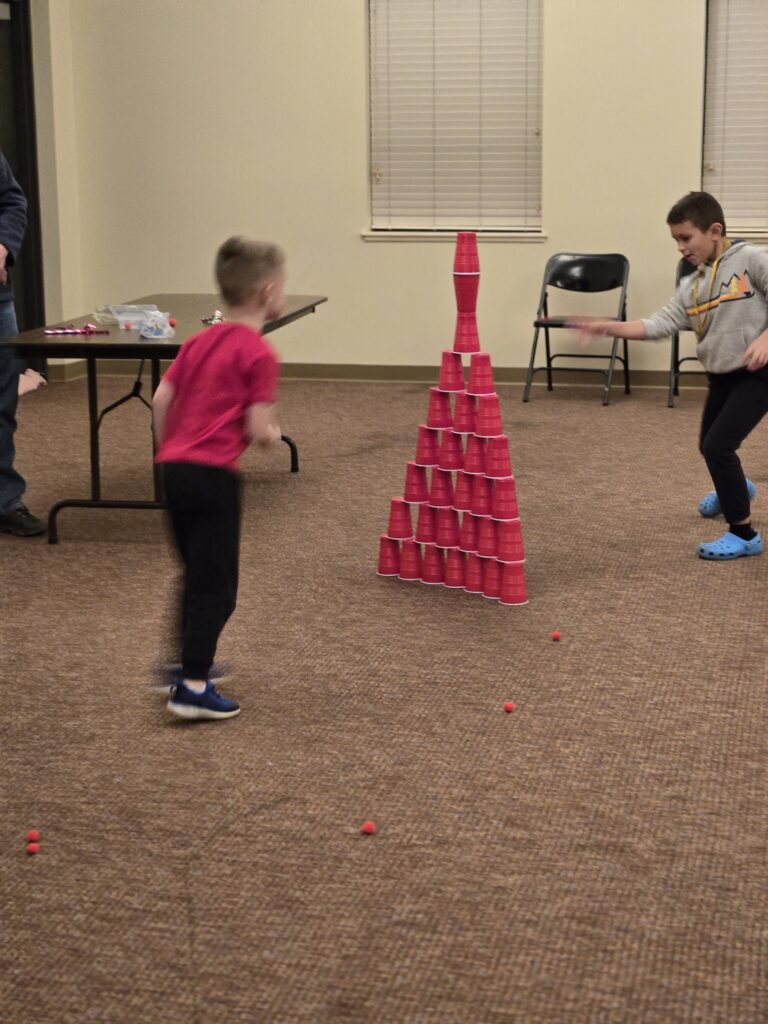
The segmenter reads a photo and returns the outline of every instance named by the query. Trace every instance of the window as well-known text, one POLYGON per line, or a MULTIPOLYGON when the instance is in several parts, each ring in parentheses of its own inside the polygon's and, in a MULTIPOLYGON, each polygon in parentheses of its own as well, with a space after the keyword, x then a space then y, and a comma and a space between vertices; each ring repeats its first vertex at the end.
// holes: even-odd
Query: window
POLYGON ((768 43, 768 23, 765 0, 709 0, 708 9, 704 144, 702 180, 704 189, 715 195, 724 208, 729 236, 768 236, 768 43))
POLYGON ((373 231, 448 231, 462 229, 539 235, 541 228, 541 0, 369 0, 370 29, 371 219, 373 231))

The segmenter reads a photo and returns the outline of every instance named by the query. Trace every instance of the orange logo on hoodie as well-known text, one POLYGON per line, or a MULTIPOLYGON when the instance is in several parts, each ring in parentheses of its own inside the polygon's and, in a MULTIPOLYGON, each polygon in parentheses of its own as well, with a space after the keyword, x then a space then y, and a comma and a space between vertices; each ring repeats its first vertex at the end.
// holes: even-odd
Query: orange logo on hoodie
POLYGON ((688 315, 697 315, 714 309, 724 302, 748 299, 754 295, 754 291, 751 286, 748 270, 732 275, 729 281, 721 284, 720 293, 715 299, 687 308, 688 315))

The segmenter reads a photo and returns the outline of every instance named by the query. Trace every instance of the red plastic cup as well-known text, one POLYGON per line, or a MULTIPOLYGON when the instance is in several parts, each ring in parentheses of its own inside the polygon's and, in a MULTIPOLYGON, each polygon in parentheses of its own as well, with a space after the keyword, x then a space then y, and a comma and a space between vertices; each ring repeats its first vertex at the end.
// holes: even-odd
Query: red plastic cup
POLYGON ((466 472, 458 471, 456 477, 456 481, 454 490, 453 507, 461 511, 470 511, 472 507, 472 476, 465 473, 466 472))
POLYGON ((438 547, 445 548, 452 548, 457 546, 459 541, 459 521, 458 512, 452 508, 439 508, 436 514, 436 536, 435 543, 438 547))
POLYGON ((395 576, 399 575, 399 546, 398 541, 385 535, 381 535, 380 538, 378 568, 377 573, 382 576, 395 576))
MULTIPOLYGON (((476 314, 472 312, 458 312, 455 330, 453 350, 461 354, 480 352, 480 342, 477 325, 476 314)), ((460 279, 454 276, 454 281, 460 279)), ((468 280, 468 277, 462 278, 468 280)))
POLYGON ((497 479, 493 485, 492 504, 491 514, 494 519, 501 520, 510 520, 519 518, 519 512, 514 477, 510 476, 505 478, 497 479))
POLYGON ((447 429, 452 427, 452 417, 450 399, 449 395, 435 386, 430 389, 430 397, 427 418, 427 427, 431 429, 447 429))
POLYGON ((465 391, 456 393, 453 422, 453 429, 455 433, 464 434, 469 434, 474 433, 475 429, 476 413, 476 398, 465 391))
POLYGON ((471 356, 469 377, 466 387, 466 393, 476 395, 495 394, 495 390, 492 372, 490 353, 477 351, 471 356))
POLYGON ((409 503, 418 503, 427 502, 429 497, 429 493, 427 481, 427 471, 425 467, 418 465, 414 462, 408 462, 407 467, 405 484, 403 496, 404 500, 409 503))
POLYGON ((419 508, 415 540, 420 543, 429 544, 434 544, 435 538, 435 510, 428 504, 420 504, 419 508))
POLYGON ((479 272, 470 273, 458 271, 454 271, 453 277, 457 309, 459 313, 475 313, 476 309, 480 277, 479 272))
POLYGON ((479 396, 477 414, 476 433, 480 436, 486 437, 497 436, 503 433, 499 399, 497 394, 484 394, 479 396))
POLYGON ((497 558, 504 563, 519 563, 525 561, 525 554, 520 519, 500 521, 497 523, 498 537, 498 547, 497 558))
POLYGON ((490 516, 492 501, 492 482, 487 477, 480 475, 474 475, 472 483, 472 511, 475 515, 482 516, 490 516))
POLYGON ((438 464, 438 431, 425 425, 420 425, 418 435, 415 459, 415 463, 420 466, 433 466, 438 464))
POLYGON ((491 599, 498 599, 500 595, 502 570, 500 563, 495 558, 486 558, 484 562, 483 591, 485 597, 491 599))
POLYGON ((429 504, 435 508, 453 507, 453 488, 452 475, 450 471, 439 469, 433 469, 432 472, 430 493, 429 494, 429 504))
POLYGON ((448 550, 446 560, 445 576, 444 583, 446 587, 460 589, 465 587, 465 554, 455 547, 448 550))
POLYGON ((490 438, 487 445, 485 471, 486 475, 493 478, 503 478, 512 476, 512 469, 509 448, 509 438, 504 434, 490 438))
POLYGON ((485 454, 487 443, 485 438, 472 434, 468 439, 465 455, 464 472, 472 474, 485 474, 485 454))
POLYGON ((445 566, 444 553, 442 549, 432 544, 427 544, 424 548, 421 566, 422 571, 420 580, 424 583, 433 585, 442 584, 444 580, 445 566))
POLYGON ((439 467, 444 470, 459 470, 463 468, 464 458, 461 437, 458 433, 445 430, 442 434, 442 438, 439 453, 439 467))
POLYGON ((444 392, 453 392, 465 390, 465 385, 461 355, 450 350, 444 350, 442 354, 442 361, 438 385, 438 389, 444 392))
POLYGON ((404 580, 421 580, 421 550, 420 546, 416 541, 412 540, 404 540, 401 546, 399 577, 404 580))
POLYGON ((480 273, 476 234, 472 232, 458 232, 454 260, 454 273, 480 273))
POLYGON ((476 553, 472 552, 467 555, 465 581, 465 589, 471 593, 483 593, 484 587, 484 563, 486 560, 482 558, 476 553))
POLYGON ((500 603, 507 605, 523 605, 528 603, 528 598, 525 580, 525 571, 523 563, 507 563, 503 565, 500 593, 500 603))
POLYGON ((497 534, 497 525, 495 521, 488 517, 482 517, 479 522, 479 526, 477 536, 477 553, 483 557, 492 558, 496 558, 498 545, 497 534))
POLYGON ((466 511, 463 515, 459 535, 458 548, 466 552, 476 552, 478 549, 478 517, 476 517, 470 512, 466 511))
POLYGON ((409 505, 402 498, 398 497, 391 500, 390 516, 387 536, 394 539, 407 539, 413 537, 413 530, 409 505))

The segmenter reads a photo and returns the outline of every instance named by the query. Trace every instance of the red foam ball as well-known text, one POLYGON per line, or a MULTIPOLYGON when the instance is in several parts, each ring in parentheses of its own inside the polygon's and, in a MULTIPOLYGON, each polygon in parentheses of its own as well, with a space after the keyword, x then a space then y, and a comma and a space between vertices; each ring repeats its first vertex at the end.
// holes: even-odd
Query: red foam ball
POLYGON ((177 322, 175 318, 169 318, 169 324, 171 328, 175 327, 177 322))
POLYGON ((40 847, 38 843, 31 842, 27 844, 26 850, 27 854, 32 855, 36 855, 39 851, 40 847))
POLYGON ((513 702, 509 701, 504 703, 504 710, 506 713, 510 713, 514 711, 516 706, 513 702))
POLYGON ((40 838, 40 834, 38 830, 34 829, 28 831, 27 836, 27 840, 33 843, 37 842, 40 838))
POLYGON ((376 833, 376 827, 373 821, 367 820, 369 821, 365 821, 361 827, 361 833, 369 835, 376 833))
POLYGON ((561 637, 561 633, 556 630, 551 633, 551 637, 553 641, 558 641, 561 637))
POLYGON ((126 330, 130 330, 132 329, 132 325, 130 322, 126 322, 124 325, 124 329, 126 330))

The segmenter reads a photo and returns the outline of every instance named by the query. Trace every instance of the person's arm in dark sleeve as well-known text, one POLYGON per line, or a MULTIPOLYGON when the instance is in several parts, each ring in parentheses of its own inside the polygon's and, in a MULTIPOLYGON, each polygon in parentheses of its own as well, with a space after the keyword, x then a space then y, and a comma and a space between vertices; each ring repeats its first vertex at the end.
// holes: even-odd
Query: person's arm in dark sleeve
POLYGON ((27 224, 27 201, 20 186, 14 177, 7 159, 0 152, 0 284, 4 284, 7 277, 7 268, 13 266, 24 237, 27 224))

